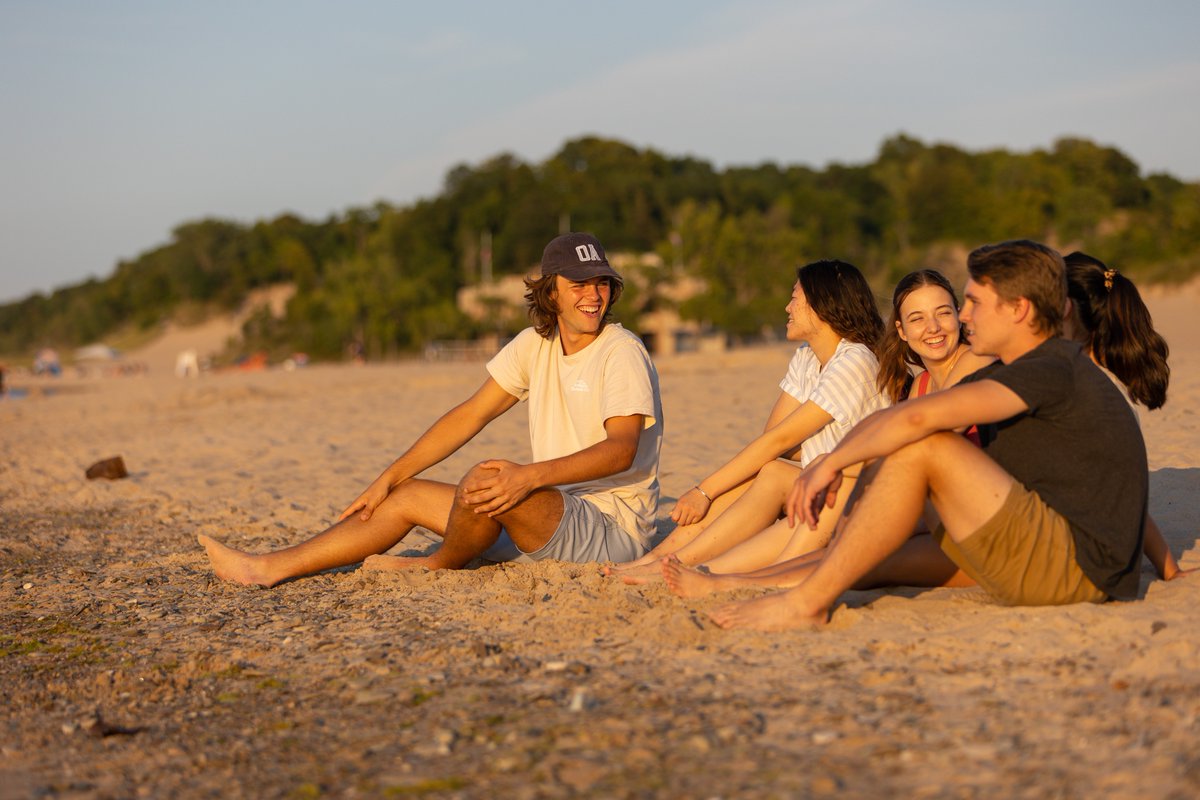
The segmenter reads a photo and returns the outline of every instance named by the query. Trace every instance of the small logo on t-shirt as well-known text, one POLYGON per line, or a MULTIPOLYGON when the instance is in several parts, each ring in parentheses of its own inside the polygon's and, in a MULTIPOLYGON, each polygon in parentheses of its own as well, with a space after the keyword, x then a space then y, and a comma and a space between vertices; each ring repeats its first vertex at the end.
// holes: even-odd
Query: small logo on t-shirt
POLYGON ((571 386, 570 391, 575 392, 589 392, 590 388, 586 382, 581 379, 578 380, 571 386))

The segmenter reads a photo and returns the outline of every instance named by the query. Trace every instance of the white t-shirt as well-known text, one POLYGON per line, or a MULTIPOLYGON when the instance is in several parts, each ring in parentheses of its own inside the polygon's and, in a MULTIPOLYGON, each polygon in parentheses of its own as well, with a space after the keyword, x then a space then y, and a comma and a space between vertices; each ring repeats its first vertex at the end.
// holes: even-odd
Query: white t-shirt
POLYGON ((801 466, 806 465, 820 455, 830 452, 855 425, 870 414, 888 406, 889 402, 876 385, 878 360, 867 346, 842 339, 824 369, 806 342, 798 348, 779 387, 801 403, 811 401, 829 414, 834 419, 801 444, 801 466))
POLYGON ((640 414, 646 418, 634 462, 627 471, 583 483, 557 486, 559 490, 584 498, 617 521, 620 527, 647 547, 654 532, 659 495, 658 468, 662 437, 662 411, 657 372, 641 340, 618 324, 607 324, 597 339, 576 354, 564 355, 556 333, 547 340, 531 328, 522 331, 487 364, 488 373, 507 392, 529 403, 529 422, 533 461, 541 462, 576 453, 607 438, 603 422, 612 417, 640 414))

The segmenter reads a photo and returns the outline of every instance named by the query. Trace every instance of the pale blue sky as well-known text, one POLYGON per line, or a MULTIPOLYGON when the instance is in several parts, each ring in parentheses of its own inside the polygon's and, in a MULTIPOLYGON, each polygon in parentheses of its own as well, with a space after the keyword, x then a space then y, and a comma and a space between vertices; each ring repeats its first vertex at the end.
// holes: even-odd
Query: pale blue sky
POLYGON ((898 132, 973 149, 1046 147, 1062 135, 1079 135, 1121 148, 1147 171, 1167 171, 1187 180, 1200 179, 1200 5, 1193 2, 1018 2, 977 4, 943 1, 760 2, 751 0, 556 2, 214 1, 202 2, 0 0, 0 302, 111 273, 116 263, 164 242, 179 222, 211 216, 250 221, 292 211, 312 220, 381 199, 400 204, 438 193, 447 169, 506 151, 540 162, 573 136, 594 134, 728 164, 863 162, 873 159, 883 139, 898 132))

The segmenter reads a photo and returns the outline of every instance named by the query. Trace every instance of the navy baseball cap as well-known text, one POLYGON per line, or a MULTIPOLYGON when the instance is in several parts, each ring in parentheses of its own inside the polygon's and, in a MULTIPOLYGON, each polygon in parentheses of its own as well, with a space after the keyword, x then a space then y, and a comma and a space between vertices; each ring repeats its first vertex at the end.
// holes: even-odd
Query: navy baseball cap
POLYGON ((541 262, 541 276, 558 274, 572 281, 585 281, 592 278, 604 276, 623 282, 622 278, 609 264, 604 250, 598 239, 588 233, 570 232, 556 237, 545 247, 541 262))

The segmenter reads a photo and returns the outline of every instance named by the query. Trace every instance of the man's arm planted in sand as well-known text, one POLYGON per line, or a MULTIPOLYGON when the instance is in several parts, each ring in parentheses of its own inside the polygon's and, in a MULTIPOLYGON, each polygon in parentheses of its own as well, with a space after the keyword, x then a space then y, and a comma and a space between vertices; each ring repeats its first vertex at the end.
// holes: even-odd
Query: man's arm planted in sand
POLYGON ((799 518, 815 529, 822 507, 831 507, 841 482, 842 472, 846 467, 885 456, 937 432, 958 430, 973 424, 985 424, 1002 421, 1028 410, 1026 403, 1012 390, 995 381, 985 380, 962 384, 876 412, 855 426, 831 452, 816 459, 802 472, 788 496, 786 506, 789 523, 794 525, 799 518))
POLYGON ((469 441, 493 420, 505 412, 518 402, 518 398, 508 393, 490 376, 471 397, 442 416, 403 454, 398 458, 339 515, 339 521, 345 520, 357 512, 361 512, 361 519, 366 521, 394 488, 451 455, 469 441))
POLYGON ((636 456, 641 434, 645 424, 643 414, 607 418, 604 423, 607 438, 576 453, 550 460, 523 465, 505 460, 489 460, 480 463, 479 467, 494 471, 462 486, 463 498, 474 507, 475 513, 494 517, 511 509, 536 489, 588 481, 623 472, 631 467, 636 456))

